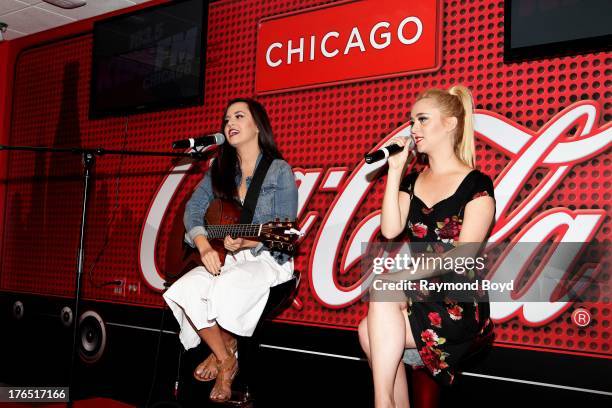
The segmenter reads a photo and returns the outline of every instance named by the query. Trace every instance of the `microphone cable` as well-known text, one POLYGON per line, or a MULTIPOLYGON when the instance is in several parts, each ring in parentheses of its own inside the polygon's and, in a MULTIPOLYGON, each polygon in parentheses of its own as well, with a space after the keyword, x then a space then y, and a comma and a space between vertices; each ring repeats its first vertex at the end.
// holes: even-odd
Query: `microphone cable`
MULTIPOLYGON (((105 237, 102 246, 89 269, 88 272, 89 281, 94 288, 101 288, 105 286, 114 285, 119 286, 126 283, 124 281, 118 280, 107 281, 102 283, 96 283, 92 273, 100 260, 108 245, 110 238, 111 227, 115 221, 116 215, 119 209, 119 200, 120 178, 121 172, 123 168, 125 156, 124 155, 120 155, 118 168, 115 177, 115 196, 110 219, 107 223, 105 237)), ((125 150, 127 143, 128 129, 129 117, 127 114, 125 118, 124 134, 122 146, 122 150, 125 150)))

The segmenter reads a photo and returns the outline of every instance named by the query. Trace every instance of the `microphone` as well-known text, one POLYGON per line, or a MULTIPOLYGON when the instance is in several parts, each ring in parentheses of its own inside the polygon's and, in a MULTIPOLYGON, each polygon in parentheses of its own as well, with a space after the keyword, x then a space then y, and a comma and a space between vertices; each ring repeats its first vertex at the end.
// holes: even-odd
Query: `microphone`
POLYGON ((173 149, 188 148, 201 147, 205 147, 213 145, 222 145, 225 141, 225 136, 221 133, 215 133, 215 134, 175 141, 171 144, 173 149))
MULTIPOLYGON (((402 152, 403 148, 397 144, 391 144, 376 151, 372 153, 369 153, 364 155, 366 163, 370 164, 381 160, 385 160, 392 155, 402 152)), ((409 150, 413 150, 415 146, 414 140, 410 136, 408 143, 405 147, 409 150)))

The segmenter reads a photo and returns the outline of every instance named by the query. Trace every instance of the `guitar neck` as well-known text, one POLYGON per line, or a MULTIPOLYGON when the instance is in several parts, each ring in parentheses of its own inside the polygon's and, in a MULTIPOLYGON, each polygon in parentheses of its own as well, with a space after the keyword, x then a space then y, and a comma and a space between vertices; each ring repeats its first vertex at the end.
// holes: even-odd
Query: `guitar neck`
POLYGON ((235 238, 237 237, 248 238, 256 238, 260 236, 262 225, 260 224, 232 224, 228 225, 206 225, 205 227, 210 239, 222 239, 229 235, 235 238))

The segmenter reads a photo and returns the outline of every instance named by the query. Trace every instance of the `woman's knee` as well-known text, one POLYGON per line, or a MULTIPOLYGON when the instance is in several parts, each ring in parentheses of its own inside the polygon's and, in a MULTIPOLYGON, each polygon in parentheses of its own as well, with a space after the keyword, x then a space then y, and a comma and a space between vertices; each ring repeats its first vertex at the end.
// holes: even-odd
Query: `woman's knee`
POLYGON ((358 327, 358 335, 361 347, 367 354, 369 351, 369 341, 367 323, 367 318, 364 318, 360 323, 358 327))
POLYGON ((402 313, 404 316, 406 328, 405 345, 406 348, 416 348, 416 343, 412 334, 412 330, 409 318, 407 312, 407 310, 402 310, 402 313))
POLYGON ((406 306, 405 302, 394 302, 388 301, 390 302, 370 302, 369 309, 368 313, 374 312, 375 313, 382 313, 399 312, 403 310, 406 310, 406 306))

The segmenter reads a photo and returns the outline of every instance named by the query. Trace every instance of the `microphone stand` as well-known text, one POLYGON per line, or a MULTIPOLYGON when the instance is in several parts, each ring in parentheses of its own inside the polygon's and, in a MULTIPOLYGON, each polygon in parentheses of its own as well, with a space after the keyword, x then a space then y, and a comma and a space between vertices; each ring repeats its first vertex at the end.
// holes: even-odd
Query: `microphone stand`
POLYGON ((113 155, 140 156, 183 157, 188 157, 196 159, 202 159, 205 153, 204 149, 199 151, 192 152, 174 153, 154 151, 145 151, 111 150, 102 148, 88 149, 71 147, 63 148, 0 145, 0 151, 4 150, 11 151, 28 151, 38 153, 63 153, 78 154, 82 157, 83 171, 83 185, 82 208, 79 243, 77 258, 77 271, 75 281, 75 288, 73 332, 73 340, 71 356, 69 384, 69 407, 73 402, 72 398, 74 387, 74 374, 77 350, 78 336, 79 305, 80 301, 82 276, 83 272, 85 235, 87 216, 87 207, 90 187, 91 171, 95 163, 96 156, 113 155))

